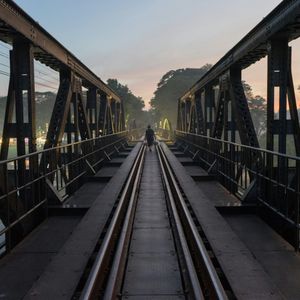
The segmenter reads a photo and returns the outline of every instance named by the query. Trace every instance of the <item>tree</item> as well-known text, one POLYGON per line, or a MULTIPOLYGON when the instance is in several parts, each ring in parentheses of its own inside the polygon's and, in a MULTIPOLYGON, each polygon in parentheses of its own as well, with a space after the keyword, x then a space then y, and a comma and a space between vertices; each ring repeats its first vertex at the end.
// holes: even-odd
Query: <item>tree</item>
POLYGON ((132 124, 134 121, 136 124, 136 126, 144 126, 145 121, 144 118, 144 113, 143 109, 145 105, 144 106, 144 102, 142 98, 134 95, 130 90, 127 85, 123 85, 119 83, 117 79, 108 79, 107 82, 108 86, 116 92, 124 102, 125 117, 126 123, 127 124, 132 124))
POLYGON ((267 120, 266 116, 267 102, 263 97, 258 95, 254 96, 253 97, 252 87, 244 81, 243 80, 243 85, 245 94, 248 101, 248 104, 251 115, 258 139, 260 140, 266 132, 267 120))
POLYGON ((174 127, 176 123, 177 117, 177 102, 180 97, 198 80, 211 68, 211 65, 207 64, 200 68, 193 69, 191 68, 172 70, 163 75, 163 76, 157 85, 157 89, 154 93, 154 97, 151 99, 150 103, 155 115, 156 121, 157 122, 162 119, 168 118, 173 126, 174 127))

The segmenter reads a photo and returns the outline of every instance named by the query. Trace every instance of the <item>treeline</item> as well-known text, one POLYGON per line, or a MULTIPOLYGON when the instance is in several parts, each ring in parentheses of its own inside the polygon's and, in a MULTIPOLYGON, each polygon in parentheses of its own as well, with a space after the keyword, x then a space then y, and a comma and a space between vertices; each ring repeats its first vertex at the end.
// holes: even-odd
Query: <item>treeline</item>
POLYGON ((172 70, 163 75, 158 84, 155 92, 153 97, 150 102, 154 116, 156 122, 164 118, 168 118, 174 128, 176 127, 177 113, 177 102, 179 98, 211 68, 211 65, 207 64, 200 68, 188 68, 182 69, 172 70))
POLYGON ((144 100, 140 97, 133 94, 127 85, 122 84, 116 79, 108 79, 107 82, 108 86, 114 90, 120 97, 123 100, 125 113, 125 121, 128 128, 137 127, 137 128, 141 127, 145 127, 150 122, 149 117, 149 112, 144 110, 145 105, 144 100))

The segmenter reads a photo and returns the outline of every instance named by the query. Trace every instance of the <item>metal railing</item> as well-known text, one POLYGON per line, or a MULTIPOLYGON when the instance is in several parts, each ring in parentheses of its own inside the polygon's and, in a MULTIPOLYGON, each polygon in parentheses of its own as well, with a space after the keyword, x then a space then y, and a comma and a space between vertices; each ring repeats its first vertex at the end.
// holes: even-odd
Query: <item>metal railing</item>
POLYGON ((110 156, 117 151, 119 147, 124 144, 128 133, 125 131, 119 133, 81 141, 70 144, 66 144, 6 160, 0 162, 0 216, 2 223, 0 230, 0 243, 2 243, 2 252, 8 251, 39 223, 46 217, 49 202, 56 204, 62 203, 65 198, 75 192, 81 185, 84 181, 85 175, 93 175, 101 166, 101 164, 110 159, 110 156))
POLYGON ((214 174, 221 183, 232 193, 239 197, 242 201, 254 203, 264 209, 265 212, 272 214, 272 218, 277 218, 276 224, 280 224, 279 230, 294 246, 298 252, 299 246, 299 212, 300 190, 300 157, 292 156, 262 149, 230 142, 205 136, 180 131, 176 131, 176 137, 177 141, 182 147, 185 152, 190 151, 194 159, 198 160, 200 165, 209 172, 214 174))

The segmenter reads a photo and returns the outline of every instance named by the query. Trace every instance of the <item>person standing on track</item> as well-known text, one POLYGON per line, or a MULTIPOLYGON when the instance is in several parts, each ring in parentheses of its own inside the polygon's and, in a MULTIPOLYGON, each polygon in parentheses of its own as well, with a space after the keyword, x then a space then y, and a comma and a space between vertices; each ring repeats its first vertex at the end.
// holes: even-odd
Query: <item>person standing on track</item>
POLYGON ((145 133, 145 139, 147 142, 147 144, 150 152, 151 151, 153 150, 151 148, 154 143, 154 140, 156 140, 156 137, 154 132, 150 125, 149 124, 145 133))

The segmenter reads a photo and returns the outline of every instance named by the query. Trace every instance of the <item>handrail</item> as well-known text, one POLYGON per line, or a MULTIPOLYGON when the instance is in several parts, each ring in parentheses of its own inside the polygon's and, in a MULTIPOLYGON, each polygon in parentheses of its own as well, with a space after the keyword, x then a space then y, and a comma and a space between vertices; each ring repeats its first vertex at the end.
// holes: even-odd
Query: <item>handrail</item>
POLYGON ((188 135, 192 136, 199 137, 209 140, 227 144, 229 145, 236 146, 247 149, 255 151, 262 152, 286 158, 293 159, 293 160, 300 161, 300 157, 286 154, 269 150, 261 148, 259 148, 247 145, 235 143, 233 142, 220 139, 206 136, 204 135, 196 134, 182 131, 176 130, 175 133, 179 133, 184 135, 188 135))
POLYGON ((87 139, 71 143, 67 144, 61 144, 57 146, 29 153, 24 155, 11 158, 4 160, 0 160, 0 165, 3 164, 9 163, 14 161, 17 160, 25 159, 34 156, 39 155, 43 153, 52 152, 52 151, 77 145, 80 145, 85 143, 97 141, 103 139, 120 135, 127 133, 129 132, 127 131, 123 131, 117 133, 105 135, 94 138, 87 139))
POLYGON ((201 135, 177 131, 176 136, 177 140, 181 141, 189 147, 191 152, 204 169, 208 172, 213 171, 214 175, 229 192, 240 198, 242 202, 254 204, 268 209, 268 211, 276 214, 283 222, 289 226, 291 234, 285 238, 294 246, 297 252, 299 249, 299 211, 298 211, 300 200, 300 157, 240 144, 201 135))

